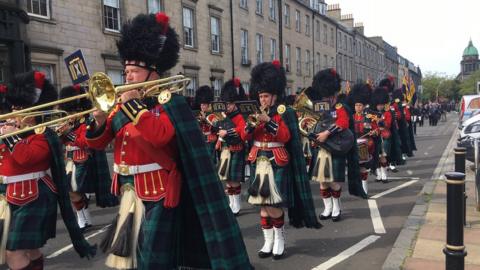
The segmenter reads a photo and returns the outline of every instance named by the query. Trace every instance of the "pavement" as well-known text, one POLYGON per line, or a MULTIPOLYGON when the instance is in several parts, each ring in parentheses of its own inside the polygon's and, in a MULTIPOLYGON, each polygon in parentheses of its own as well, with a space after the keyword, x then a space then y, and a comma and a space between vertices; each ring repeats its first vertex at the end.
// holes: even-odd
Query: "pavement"
MULTIPOLYGON (((412 211, 404 224, 403 228, 383 266, 382 269, 429 270, 434 270, 445 269, 445 256, 442 250, 445 246, 446 242, 446 186, 444 174, 454 170, 454 153, 453 149, 456 145, 455 138, 456 140, 458 130, 455 130, 451 140, 444 153, 431 180, 426 183, 420 194, 412 211)), ((473 164, 466 160, 466 192, 468 196, 466 206, 466 215, 467 223, 464 229, 464 243, 466 247, 467 255, 465 258, 465 269, 476 270, 480 270, 480 212, 477 211, 477 205, 475 199, 475 172, 470 168, 473 164)))

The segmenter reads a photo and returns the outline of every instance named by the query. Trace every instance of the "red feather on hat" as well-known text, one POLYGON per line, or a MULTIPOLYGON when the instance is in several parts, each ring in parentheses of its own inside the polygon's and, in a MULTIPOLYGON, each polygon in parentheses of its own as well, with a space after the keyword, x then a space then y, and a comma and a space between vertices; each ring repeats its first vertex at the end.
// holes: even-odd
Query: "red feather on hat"
POLYGON ((167 34, 166 33, 168 29, 169 21, 169 16, 165 14, 167 13, 161 12, 157 12, 155 16, 157 23, 161 24, 163 27, 163 31, 162 29, 163 34, 167 34))
POLYGON ((272 63, 277 69, 280 69, 281 65, 280 61, 278 60, 273 60, 272 63))
POLYGON ((7 88, 6 85, 2 84, 0 84, 0 93, 6 93, 7 92, 7 88))
POLYGON ((331 70, 330 71, 333 76, 336 76, 337 74, 336 69, 335 68, 331 68, 331 70))
POLYGON ((37 71, 35 71, 34 74, 35 87, 40 89, 44 89, 43 88, 45 81, 45 74, 41 72, 37 71))
POLYGON ((234 86, 238 88, 238 86, 239 88, 241 83, 239 78, 237 77, 236 76, 233 80, 234 86))

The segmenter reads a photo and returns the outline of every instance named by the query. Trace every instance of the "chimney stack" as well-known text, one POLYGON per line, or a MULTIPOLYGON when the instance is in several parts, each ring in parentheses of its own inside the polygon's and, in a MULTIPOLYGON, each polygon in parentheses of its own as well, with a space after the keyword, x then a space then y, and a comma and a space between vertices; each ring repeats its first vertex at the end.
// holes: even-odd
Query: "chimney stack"
POLYGON ((340 22, 344 25, 349 28, 353 28, 354 26, 354 21, 353 14, 344 14, 346 15, 341 15, 341 17, 340 22))
POLYGON ((357 31, 363 35, 364 35, 364 27, 363 23, 359 22, 361 23, 355 23, 354 27, 356 31, 357 31))

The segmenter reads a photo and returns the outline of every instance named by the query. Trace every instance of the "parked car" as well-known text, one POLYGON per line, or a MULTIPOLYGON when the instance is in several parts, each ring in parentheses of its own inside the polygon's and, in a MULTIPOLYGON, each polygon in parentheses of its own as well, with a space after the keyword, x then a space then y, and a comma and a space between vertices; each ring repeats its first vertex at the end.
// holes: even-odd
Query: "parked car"
POLYGON ((480 114, 475 114, 477 115, 473 116, 461 124, 461 130, 458 138, 462 138, 466 136, 469 136, 473 138, 480 138, 480 114))
POLYGON ((459 124, 458 129, 462 129, 463 122, 464 122, 476 114, 480 113, 480 95, 464 95, 460 103, 460 107, 459 124))

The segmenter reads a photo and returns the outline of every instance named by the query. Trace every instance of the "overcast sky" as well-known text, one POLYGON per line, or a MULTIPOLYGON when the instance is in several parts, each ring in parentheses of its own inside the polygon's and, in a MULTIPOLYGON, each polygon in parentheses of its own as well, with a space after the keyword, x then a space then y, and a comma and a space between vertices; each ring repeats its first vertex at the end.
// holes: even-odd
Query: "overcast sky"
POLYGON ((457 0, 453 1, 441 0, 326 0, 327 4, 339 4, 343 14, 353 14, 355 22, 364 22, 366 36, 383 36, 384 40, 398 48, 398 53, 420 67, 423 73, 430 71, 444 73, 448 75, 457 75, 460 71, 460 62, 463 51, 471 38, 475 46, 480 50, 480 24, 479 20, 480 0, 457 0))

